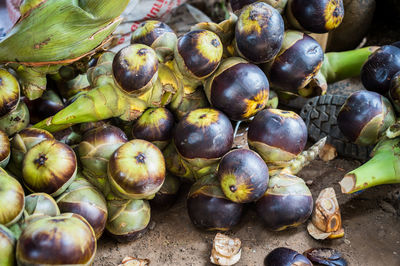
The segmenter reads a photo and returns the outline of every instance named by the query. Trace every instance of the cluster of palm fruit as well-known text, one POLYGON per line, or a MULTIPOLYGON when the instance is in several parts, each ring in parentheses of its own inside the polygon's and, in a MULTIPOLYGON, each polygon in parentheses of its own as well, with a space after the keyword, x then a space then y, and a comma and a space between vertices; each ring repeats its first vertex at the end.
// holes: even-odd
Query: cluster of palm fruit
MULTIPOLYGON (((325 141, 319 142, 306 151, 307 131, 305 124, 296 113, 277 109, 276 97, 270 90, 270 85, 278 91, 306 96, 326 93, 326 83, 357 74, 372 49, 366 48, 348 52, 324 54, 318 42, 305 32, 326 32, 338 26, 343 16, 343 1, 293 1, 284 1, 231 1, 233 12, 230 18, 220 23, 200 23, 178 38, 169 26, 160 21, 146 21, 133 33, 131 44, 117 53, 101 50, 89 54, 79 51, 79 58, 73 64, 57 61, 46 68, 46 61, 33 64, 24 62, 37 59, 16 56, 13 38, 20 38, 28 24, 18 23, 10 36, 0 43, 0 62, 6 62, 5 68, 0 70, 0 164, 0 200, 9 204, 0 206, 1 237, 0 256, 11 266, 15 255, 18 264, 91 264, 96 250, 96 240, 105 232, 119 241, 129 241, 144 235, 150 220, 150 206, 167 208, 175 202, 181 181, 194 182, 187 197, 189 217, 196 226, 209 230, 229 230, 239 222, 245 204, 255 202, 258 213, 270 230, 280 230, 306 222, 312 212, 313 199, 304 181, 295 175, 311 160, 315 158, 325 141), (234 137, 233 121, 249 121, 249 127, 247 139, 250 149, 232 149, 234 137), (287 11, 287 24, 281 14, 283 10, 287 11), (317 28, 304 21, 307 16, 317 28)), ((48 11, 50 0, 41 6, 22 6, 30 11, 24 19, 48 11)), ((38 45, 37 50, 52 45, 52 39, 38 45)), ((94 4, 87 11, 99 12, 101 4, 94 4)))
POLYGON ((372 158, 362 166, 346 174, 340 184, 344 193, 351 193, 365 189, 376 185, 387 184, 400 183, 400 171, 399 167, 400 161, 399 151, 400 132, 398 117, 400 109, 400 44, 397 42, 390 45, 383 46, 374 52, 368 59, 363 66, 361 72, 361 80, 366 90, 358 91, 349 96, 340 111, 337 118, 339 127, 342 132, 350 141, 360 145, 376 145, 371 154, 372 158))

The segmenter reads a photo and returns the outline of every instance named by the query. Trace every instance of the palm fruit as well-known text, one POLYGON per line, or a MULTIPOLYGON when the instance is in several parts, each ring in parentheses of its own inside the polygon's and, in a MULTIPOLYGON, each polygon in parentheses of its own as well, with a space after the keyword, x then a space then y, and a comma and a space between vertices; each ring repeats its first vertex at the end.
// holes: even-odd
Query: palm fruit
POLYGON ((384 95, 389 91, 392 78, 400 69, 400 48, 392 45, 385 45, 380 48, 373 53, 368 59, 363 66, 360 75, 362 83, 366 89, 372 91, 377 92, 384 95))
POLYGON ((10 142, 5 132, 0 130, 0 168, 5 168, 7 165, 10 159, 11 150, 10 147, 10 142))
POLYGON ((149 108, 136 120, 132 126, 132 134, 133 138, 146 140, 153 143, 155 145, 162 151, 169 143, 172 137, 172 132, 174 124, 174 118, 172 114, 168 109, 160 107, 161 108, 149 108))
POLYGON ((276 9, 269 5, 263 2, 257 2, 244 7, 239 17, 236 25, 234 42, 236 52, 242 57, 256 64, 265 63, 273 59, 277 55, 281 48, 284 34, 284 22, 282 17, 276 9))
POLYGON ((187 205, 189 217, 194 225, 199 228, 207 230, 212 230, 225 231, 229 230, 234 226, 238 224, 241 218, 243 208, 243 204, 232 202, 225 196, 220 187, 220 183, 214 175, 208 175, 200 179, 192 185, 187 198, 187 205))
POLYGON ((175 46, 177 41, 177 37, 173 30, 169 26, 163 22, 158 21, 154 20, 148 20, 141 23, 137 29, 132 33, 131 40, 131 45, 136 43, 143 44, 149 46, 154 49, 158 56, 161 61, 168 60, 173 56, 175 46))
POLYGON ((82 163, 82 174, 106 196, 110 190, 107 174, 107 170, 108 162, 114 152, 122 145, 128 141, 128 138, 122 130, 114 126, 108 125, 101 125, 90 130, 85 133, 79 145, 78 150, 80 162, 82 163))
POLYGON ((256 113, 264 108, 268 100, 269 90, 269 83, 267 77, 259 67, 241 58, 236 57, 232 57, 222 61, 222 63, 214 74, 206 80, 204 87, 207 97, 212 106, 223 112, 232 120, 246 120, 255 115, 256 113))
POLYGON ((15 223, 19 220, 23 212, 25 203, 24 198, 24 191, 21 185, 17 180, 12 177, 4 170, 0 167, 0 199, 2 203, 0 210, 0 223, 6 226, 10 226, 15 223))
POLYGON ((92 185, 82 177, 81 177, 74 180, 68 188, 57 199, 57 204, 59 207, 60 211, 64 213, 68 212, 78 214, 85 218, 94 230, 96 236, 96 240, 100 238, 105 228, 108 214, 106 202, 103 195, 92 185))
POLYGON ((122 145, 114 152, 109 161, 107 171, 108 175, 108 179, 110 183, 112 192, 118 197, 128 199, 149 199, 153 198, 155 194, 161 187, 164 181, 166 172, 164 158, 160 150, 153 144, 147 141, 138 139, 134 139, 122 145))
POLYGON ((29 111, 24 101, 20 101, 16 108, 12 111, 6 115, 1 118, 0 119, 0 130, 4 131, 9 136, 13 135, 18 132, 27 127, 29 123, 30 117, 29 111))
POLYGON ((58 216, 40 219, 28 225, 19 238, 16 247, 16 258, 18 265, 92 265, 94 260, 97 247, 95 234, 89 223, 80 215, 70 213, 66 213, 58 216))
POLYGON ((149 202, 145 200, 123 200, 113 198, 115 199, 107 199, 108 214, 108 220, 106 226, 106 231, 109 235, 115 239, 120 242, 129 242, 141 237, 147 230, 150 220, 151 216, 151 212, 149 202))
POLYGON ((30 149, 26 154, 23 161, 22 173, 25 186, 32 192, 44 192, 49 194, 54 197, 58 196, 65 191, 75 178, 77 170, 77 160, 74 151, 67 145, 55 140, 44 140, 30 149))
POLYGON ((348 97, 339 112, 337 118, 337 122, 340 130, 350 141, 360 145, 371 145, 376 144, 390 126, 395 123, 395 115, 393 107, 387 98, 375 92, 369 91, 357 91, 348 97))
POLYGON ((278 169, 287 166, 289 162, 301 153, 305 147, 307 140, 307 129, 305 124, 299 115, 291 111, 287 111, 276 109, 266 109, 258 113, 250 123, 247 137, 250 148, 258 152, 267 164, 270 171, 278 169))
POLYGON ((20 7, 21 17, 8 34, 0 43, 0 63, 7 63, 15 69, 21 80, 21 85, 25 95, 32 100, 41 96, 46 87, 46 74, 56 73, 60 67, 74 62, 88 55, 94 54, 93 50, 102 45, 110 34, 114 31, 121 21, 120 15, 128 4, 129 0, 106 1, 102 0, 86 0, 82 1, 64 0, 52 0, 48 1, 34 0, 25 0, 20 7))
MULTIPOLYGON (((218 67, 221 61, 223 53, 223 45, 218 35, 211 31, 202 29, 197 29, 189 32, 180 37, 178 40, 174 50, 174 59, 166 64, 174 71, 174 72, 178 79, 182 84, 184 94, 181 96, 186 99, 185 95, 194 93, 197 87, 201 85, 201 81, 210 76, 218 67)), ((175 108, 182 104, 180 100, 175 100, 175 108)), ((193 105, 189 103, 185 103, 188 105, 193 105)), ((193 106, 190 110, 194 110, 193 106)), ((182 107, 186 109, 189 107, 182 107)))
POLYGON ((18 104, 20 100, 20 87, 18 82, 16 78, 10 73, 7 70, 0 68, 0 119, 16 109, 18 104))
POLYGON ((54 139, 53 135, 45 130, 33 128, 26 128, 21 131, 14 136, 11 142, 11 149, 12 153, 11 158, 12 158, 12 162, 16 168, 16 169, 21 170, 23 161, 25 155, 32 147, 41 142, 45 140, 50 140, 54 139))
POLYGON ((271 230, 280 231, 290 227, 295 227, 305 222, 311 215, 313 208, 313 199, 310 191, 302 179, 293 175, 283 173, 281 174, 272 176, 269 181, 268 188, 260 200, 257 201, 256 208, 257 213, 262 219, 266 227, 271 230))
POLYGON ((322 48, 316 40, 304 33, 296 31, 289 30, 285 32, 283 43, 280 51, 271 64, 268 65, 265 70, 269 74, 267 74, 272 85, 284 91, 288 91, 293 93, 297 93, 298 89, 304 88, 317 73, 321 68, 324 57, 322 48))
MULTIPOLYGON (((179 155, 190 169, 192 176, 188 176, 197 179, 201 177, 214 172, 222 156, 230 150, 233 142, 233 129, 231 123, 226 115, 216 109, 208 108, 201 108, 190 112, 180 121, 176 127, 173 140, 177 151, 179 155)), ((170 171, 178 176, 176 172, 170 171)))
POLYGON ((313 265, 309 260, 308 258, 294 250, 284 247, 280 247, 271 251, 266 257, 264 261, 264 266, 289 266, 296 265, 307 266, 311 266, 313 265))
POLYGON ((220 181, 222 190, 227 198, 234 202, 241 203, 249 203, 257 200, 264 194, 267 189, 269 179, 268 168, 262 158, 256 152, 246 149, 236 149, 223 156, 218 166, 217 177, 220 181))
POLYGON ((343 0, 288 0, 288 6, 286 10, 287 17, 290 23, 297 29, 303 31, 307 31, 315 33, 325 33, 333 30, 339 26, 343 20, 344 16, 344 9, 343 0))
POLYGON ((112 64, 113 70, 113 75, 115 82, 123 92, 131 96, 138 96, 152 89, 153 86, 158 76, 158 60, 155 51, 146 45, 140 44, 134 44, 120 50, 115 56, 112 64))
POLYGON ((11 231, 5 226, 0 224, 0 265, 5 266, 14 266, 15 264, 15 249, 16 239, 11 231))
POLYGON ((326 142, 326 137, 320 140, 307 150, 302 153, 288 163, 286 167, 276 172, 270 177, 268 187, 263 196, 256 203, 256 211, 268 229, 278 231, 288 228, 298 226, 306 221, 312 213, 313 207, 313 199, 310 191, 303 180, 295 175, 319 155, 326 142))

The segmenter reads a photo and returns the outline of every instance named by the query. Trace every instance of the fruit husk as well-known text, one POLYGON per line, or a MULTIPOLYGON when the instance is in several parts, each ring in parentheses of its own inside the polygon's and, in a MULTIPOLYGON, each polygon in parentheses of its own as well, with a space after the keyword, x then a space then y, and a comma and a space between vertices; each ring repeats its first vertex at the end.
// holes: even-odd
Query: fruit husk
POLYGON ((180 120, 191 111, 201 108, 208 107, 209 103, 202 87, 197 87, 193 88, 190 86, 181 83, 180 89, 177 92, 172 99, 168 107, 173 113, 176 119, 180 120))
POLYGON ((24 191, 21 185, 17 180, 12 177, 4 170, 0 167, 0 198, 3 203, 7 202, 7 204, 2 205, 0 212, 0 223, 8 227, 12 225, 17 222, 20 218, 22 216, 25 204, 24 200, 25 196, 24 191))
POLYGON ((28 98, 32 100, 40 97, 46 87, 46 73, 56 73, 60 67, 78 60, 88 54, 102 43, 116 28, 122 20, 119 16, 128 4, 129 0, 119 0, 114 2, 89 0, 76 2, 71 0, 47 1, 30 0, 24 1, 21 7, 21 17, 8 34, 0 43, 0 63, 12 63, 12 66, 19 74, 23 91, 28 98), (58 25, 51 28, 47 25, 58 25))
POLYGON ((321 191, 315 203, 314 211, 313 213, 311 222, 308 223, 307 229, 310 235, 316 239, 320 239, 331 238, 332 235, 334 239, 335 238, 341 237, 344 235, 344 231, 342 227, 342 223, 340 211, 338 202, 336 198, 335 192, 333 188, 329 187, 321 191))
POLYGON ((176 150, 176 148, 173 142, 172 142, 163 150, 163 154, 165 159, 166 169, 172 174, 181 178, 192 182, 196 180, 195 177, 194 172, 193 174, 192 169, 188 163, 184 160, 181 157, 176 150))
POLYGON ((165 180, 162 186, 159 191, 155 194, 155 196, 150 202, 152 208, 156 208, 160 209, 165 210, 169 209, 176 201, 178 197, 178 194, 181 182, 179 178, 167 172, 166 175, 165 180))
POLYGON ((57 199, 57 203, 59 207, 61 212, 69 212, 78 214, 85 218, 92 227, 95 233, 97 241, 100 238, 105 228, 108 214, 106 202, 103 195, 92 185, 82 177, 75 179, 63 194, 60 195, 57 199))
POLYGON ((0 265, 5 266, 11 266, 15 265, 15 248, 16 240, 12 232, 5 226, 1 224, 0 225, 0 265))
POLYGON ((106 226, 106 231, 109 235, 115 239, 120 242, 129 242, 141 237, 147 230, 147 227, 150 221, 151 212, 149 203, 145 200, 124 200, 115 198, 113 199, 107 199, 107 206, 109 215, 106 226))
POLYGON ((214 264, 219 265, 233 265, 237 263, 240 259, 241 255, 241 242, 239 238, 234 238, 234 239, 220 233, 217 233, 213 241, 213 247, 211 253, 210 261, 214 264))
POLYGON ((18 240, 16 248, 16 256, 18 265, 70 265, 74 264, 85 265, 91 265, 95 257, 97 247, 95 234, 89 223, 80 215, 70 213, 66 213, 58 216, 40 219, 28 225, 18 240))
POLYGON ((5 168, 9 162, 11 153, 10 142, 7 135, 4 131, 0 130, 0 166, 1 168, 5 168))
POLYGON ((24 183, 27 189, 32 192, 44 192, 49 194, 54 197, 60 195, 72 183, 76 176, 77 170, 77 161, 76 156, 71 147, 55 140, 44 140, 30 149, 24 157, 22 171, 24 183))
POLYGON ((58 207, 56 202, 53 197, 52 198, 49 194, 43 193, 33 193, 25 197, 25 207, 24 218, 25 222, 29 219, 34 216, 48 216, 52 217, 60 215, 60 210, 58 207))
POLYGON ((27 108, 26 104, 22 101, 20 101, 16 109, 0 119, 0 130, 4 131, 9 136, 11 136, 20 131, 28 126, 30 117, 28 108, 27 108))
POLYGON ((243 204, 235 203, 226 198, 220 187, 220 184, 217 178, 213 175, 209 175, 200 179, 192 185, 187 198, 187 205, 189 217, 194 225, 199 228, 211 231, 227 231, 239 223, 242 214, 243 204))

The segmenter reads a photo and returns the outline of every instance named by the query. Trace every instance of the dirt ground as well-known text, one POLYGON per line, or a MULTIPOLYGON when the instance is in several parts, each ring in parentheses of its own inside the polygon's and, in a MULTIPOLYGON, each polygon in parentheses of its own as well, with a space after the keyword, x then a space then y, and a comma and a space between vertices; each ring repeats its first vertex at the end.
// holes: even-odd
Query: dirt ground
MULTIPOLYGON (((356 195, 345 195, 341 193, 338 183, 345 173, 359 166, 362 162, 346 159, 338 158, 326 163, 318 159, 302 170, 299 174, 309 185, 315 200, 321 190, 330 186, 334 186, 340 205, 345 235, 342 239, 317 241, 308 235, 305 224, 300 227, 280 232, 273 232, 264 228, 262 222, 254 210, 252 205, 248 205, 241 222, 234 230, 227 232, 228 235, 240 238, 242 242, 242 256, 240 262, 236 265, 263 265, 264 258, 273 249, 279 247, 288 247, 301 252, 314 247, 330 247, 339 250, 352 266, 375 266, 382 265, 393 266, 400 265, 400 217, 396 215, 396 211, 387 201, 389 195, 400 189, 400 185, 389 185, 373 188, 356 195)), ((106 236, 102 237, 98 243, 98 251, 94 265, 102 266, 116 265, 126 256, 150 259, 152 265, 212 265, 209 260, 212 243, 215 232, 206 232, 196 229, 192 224, 187 213, 185 197, 189 187, 185 185, 180 192, 180 197, 171 209, 162 211, 152 211, 152 220, 149 227, 149 231, 141 238, 131 243, 117 243, 106 236)), ((237 138, 235 143, 243 143, 244 136, 237 138)))

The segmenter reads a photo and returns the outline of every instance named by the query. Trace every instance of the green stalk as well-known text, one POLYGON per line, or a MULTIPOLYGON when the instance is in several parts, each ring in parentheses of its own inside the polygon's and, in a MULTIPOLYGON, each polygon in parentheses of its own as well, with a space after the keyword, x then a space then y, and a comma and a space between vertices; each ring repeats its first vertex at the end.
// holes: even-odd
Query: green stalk
POLYGON ((362 67, 365 62, 371 54, 379 48, 379 47, 372 46, 359 49, 341 52, 332 52, 326 53, 324 59, 323 64, 320 70, 325 77, 328 83, 330 83, 338 81, 352 77, 355 77, 359 75, 362 67))
POLYGON ((400 137, 395 139, 384 140, 375 147, 372 158, 366 163, 354 170, 346 174, 342 180, 339 183, 341 187, 342 193, 352 193, 378 185, 400 183, 400 137))
POLYGON ((88 70, 88 79, 93 89, 78 96, 74 102, 67 106, 52 117, 46 119, 34 125, 34 127, 44 129, 50 132, 58 131, 79 123, 91 122, 95 122, 114 117, 117 117, 125 121, 132 121, 138 117, 149 107, 159 107, 163 105, 162 97, 166 94, 171 93, 175 93, 175 90, 171 89, 168 83, 163 84, 163 80, 158 79, 157 85, 141 95, 136 97, 129 96, 123 93, 115 83, 112 74, 112 67, 113 53, 104 53, 99 57, 97 66, 88 70))

